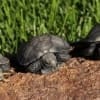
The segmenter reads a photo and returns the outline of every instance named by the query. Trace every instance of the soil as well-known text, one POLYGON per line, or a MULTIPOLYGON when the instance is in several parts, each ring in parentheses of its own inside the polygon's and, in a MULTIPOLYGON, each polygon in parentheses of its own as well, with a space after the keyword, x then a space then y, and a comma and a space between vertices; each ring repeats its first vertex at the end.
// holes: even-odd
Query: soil
POLYGON ((27 73, 15 72, 8 77, 7 80, 9 81, 1 82, 0 83, 0 100, 100 100, 100 61, 87 60, 82 58, 72 58, 63 64, 62 64, 60 68, 55 72, 43 75, 34 74, 30 73, 27 73))

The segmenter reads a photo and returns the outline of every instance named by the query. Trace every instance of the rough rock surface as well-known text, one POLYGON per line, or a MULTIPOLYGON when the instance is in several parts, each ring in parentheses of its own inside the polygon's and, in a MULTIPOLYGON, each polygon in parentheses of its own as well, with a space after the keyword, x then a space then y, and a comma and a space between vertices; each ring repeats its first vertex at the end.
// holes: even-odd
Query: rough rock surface
POLYGON ((63 66, 57 71, 56 72, 44 75, 39 75, 28 73, 20 73, 22 72, 16 73, 8 78, 9 81, 7 82, 0 82, 0 100, 100 100, 100 61, 94 61, 86 60, 82 58, 73 58, 69 60, 65 63, 61 65, 63 66))

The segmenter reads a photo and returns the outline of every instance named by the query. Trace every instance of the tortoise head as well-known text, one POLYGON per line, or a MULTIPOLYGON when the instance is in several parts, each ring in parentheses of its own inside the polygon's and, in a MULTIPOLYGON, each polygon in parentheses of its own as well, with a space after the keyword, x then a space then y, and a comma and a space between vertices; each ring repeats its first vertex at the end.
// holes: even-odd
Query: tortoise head
POLYGON ((51 69, 55 69, 57 66, 57 61, 56 56, 52 53, 49 52, 45 54, 42 58, 42 60, 43 68, 46 69, 50 68, 51 69))

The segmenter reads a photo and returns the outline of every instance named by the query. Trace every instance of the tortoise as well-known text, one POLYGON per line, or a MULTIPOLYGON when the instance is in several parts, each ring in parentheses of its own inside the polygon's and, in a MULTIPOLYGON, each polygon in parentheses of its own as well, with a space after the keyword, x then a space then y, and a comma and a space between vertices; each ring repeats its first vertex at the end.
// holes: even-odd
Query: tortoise
POLYGON ((32 37, 32 39, 27 42, 19 48, 17 55, 18 62, 25 70, 26 71, 34 73, 38 73, 38 72, 42 74, 43 74, 55 71, 59 67, 61 63, 67 60, 71 57, 69 53, 70 52, 72 48, 69 44, 68 42, 67 42, 63 39, 57 36, 53 35, 49 34, 51 35, 44 35, 40 36, 32 37))
POLYGON ((4 75, 7 74, 7 73, 10 69, 10 63, 9 59, 4 56, 1 54, 0 55, 0 80, 4 80, 4 75))
POLYGON ((76 55, 80 56, 92 59, 100 59, 100 24, 98 23, 95 25, 94 25, 88 34, 87 37, 79 41, 72 44, 73 47, 74 45, 73 53, 76 57, 76 55))

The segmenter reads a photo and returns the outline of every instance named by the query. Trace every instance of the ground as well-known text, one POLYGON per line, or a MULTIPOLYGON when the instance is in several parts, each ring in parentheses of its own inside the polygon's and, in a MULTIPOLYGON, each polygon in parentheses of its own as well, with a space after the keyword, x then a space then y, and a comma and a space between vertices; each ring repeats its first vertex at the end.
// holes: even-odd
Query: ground
POLYGON ((63 64, 62 64, 61 68, 57 71, 56 72, 44 75, 38 75, 30 73, 26 73, 16 72, 10 76, 8 78, 8 82, 0 82, 0 100, 100 100, 100 61, 87 60, 82 58, 72 58, 63 64))

